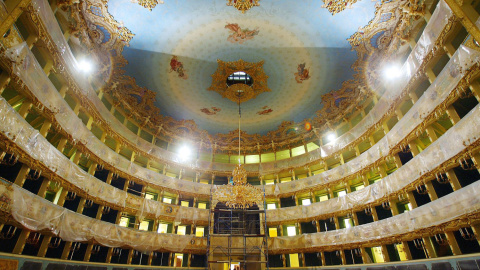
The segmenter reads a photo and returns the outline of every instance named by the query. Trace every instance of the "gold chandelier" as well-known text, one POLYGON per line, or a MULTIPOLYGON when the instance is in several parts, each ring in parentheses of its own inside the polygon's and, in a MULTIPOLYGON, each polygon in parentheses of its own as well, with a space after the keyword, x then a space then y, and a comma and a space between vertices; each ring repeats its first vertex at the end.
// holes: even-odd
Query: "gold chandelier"
POLYGON ((234 6, 235 8, 243 13, 248 10, 252 8, 254 6, 259 6, 259 0, 226 0, 228 1, 227 5, 230 6, 234 6))
MULTIPOLYGON (((251 185, 252 184, 247 183, 247 173, 245 169, 241 163, 239 158, 239 164, 235 168, 232 173, 232 181, 225 185, 220 186, 215 189, 213 196, 213 200, 224 203, 227 207, 236 209, 239 208, 243 209, 248 208, 255 205, 260 205, 262 199, 262 193, 260 189, 251 185)), ((240 122, 241 118, 240 95, 242 93, 239 93, 239 102, 238 100, 239 108, 239 142, 238 155, 240 158, 241 140, 241 129, 240 122)))

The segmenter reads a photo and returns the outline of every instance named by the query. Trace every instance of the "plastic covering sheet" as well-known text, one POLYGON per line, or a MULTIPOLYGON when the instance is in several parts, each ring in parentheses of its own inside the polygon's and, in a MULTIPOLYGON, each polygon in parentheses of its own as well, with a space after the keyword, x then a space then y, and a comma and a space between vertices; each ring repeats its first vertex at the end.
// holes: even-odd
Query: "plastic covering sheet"
POLYGON ((472 213, 480 210, 480 180, 470 185, 434 201, 405 213, 397 215, 393 217, 370 223, 345 229, 301 235, 290 237, 277 237, 269 239, 269 250, 276 251, 286 249, 294 249, 309 248, 361 242, 376 240, 438 225, 454 219, 466 214, 472 213))
POLYGON ((208 195, 210 191, 210 186, 204 184, 172 178, 142 167, 121 156, 103 143, 91 133, 71 109, 64 99, 60 95, 54 86, 43 71, 41 67, 25 43, 8 49, 6 53, 9 58, 13 61, 13 69, 15 73, 28 87, 34 96, 46 107, 55 113, 55 118, 62 128, 70 134, 75 142, 82 143, 96 156, 102 159, 107 163, 121 171, 139 178, 146 182, 151 184, 194 194, 208 195))
MULTIPOLYGON (((11 211, 13 218, 29 230, 36 231, 47 230, 51 231, 66 241, 83 242, 94 240, 103 245, 109 247, 116 247, 129 246, 137 250, 145 252, 159 250, 167 250, 173 252, 183 252, 186 248, 189 250, 206 250, 206 242, 205 238, 198 238, 190 235, 161 234, 154 232, 141 231, 122 227, 110 223, 87 217, 58 206, 23 189, 15 185, 11 185, 12 192, 11 196, 12 200, 11 211)), ((0 194, 5 194, 7 189, 4 183, 0 183, 0 194)))
MULTIPOLYGON (((186 249, 191 250, 206 250, 206 238, 197 238, 192 235, 184 236, 169 234, 159 234, 155 232, 146 232, 125 228, 81 215, 65 209, 35 195, 15 185, 8 187, 2 182, 0 186, 0 195, 11 198, 11 212, 15 220, 31 231, 49 230, 56 234, 66 241, 74 241, 85 242, 93 239, 102 245, 113 247, 129 246, 144 252, 162 249, 174 252, 181 252, 186 249)), ((470 185, 411 211, 383 220, 350 228, 288 237, 277 237, 269 239, 269 249, 274 252, 285 249, 297 249, 365 242, 402 234, 437 225, 453 220, 463 215, 475 212, 480 210, 480 180, 470 185)))
POLYGON ((267 210, 268 222, 276 222, 295 219, 309 218, 346 210, 359 206, 366 205, 387 196, 392 193, 400 190, 416 180, 422 175, 433 170, 444 162, 453 157, 465 149, 466 147, 480 138, 480 105, 477 105, 474 109, 436 141, 430 145, 422 152, 396 171, 379 181, 360 190, 345 195, 345 196, 333 198, 326 201, 314 203, 308 206, 299 206, 283 208, 271 210, 267 210))
MULTIPOLYGON (((157 218, 161 216, 171 217, 177 219, 178 212, 189 214, 181 217, 188 218, 194 222, 198 221, 207 222, 208 218, 208 209, 188 208, 188 210, 180 210, 187 207, 172 205, 165 205, 164 203, 147 199, 129 194, 125 191, 118 189, 97 179, 83 170, 72 162, 54 147, 11 108, 8 103, 4 99, 0 97, 0 123, 1 121, 0 131, 33 159, 45 165, 57 175, 66 181, 79 188, 85 191, 89 196, 94 197, 123 208, 127 206, 137 210, 141 217, 148 214, 153 215, 157 218)), ((79 124, 79 129, 85 126, 79 124)))
POLYGON ((435 80, 414 105, 390 131, 378 142, 369 149, 357 157, 351 160, 347 163, 317 175, 296 181, 272 185, 265 186, 266 196, 277 195, 284 193, 289 193, 306 189, 315 185, 325 184, 329 182, 336 181, 345 177, 353 174, 372 164, 381 158, 387 156, 390 150, 422 123, 434 110, 438 106, 450 95, 465 74, 466 70, 474 64, 480 62, 480 52, 465 46, 461 45, 435 80))

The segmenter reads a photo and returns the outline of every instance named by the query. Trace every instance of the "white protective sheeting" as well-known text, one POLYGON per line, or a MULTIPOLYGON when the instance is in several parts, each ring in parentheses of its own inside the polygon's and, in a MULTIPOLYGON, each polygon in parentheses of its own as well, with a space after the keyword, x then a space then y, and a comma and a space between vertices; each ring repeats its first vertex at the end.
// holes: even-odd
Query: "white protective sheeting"
POLYGON ((268 222, 276 222, 290 220, 307 219, 322 215, 327 215, 346 210, 367 205, 401 190, 417 180, 422 176, 430 172, 446 161, 460 153, 473 143, 480 138, 480 105, 477 105, 474 109, 436 141, 427 147, 426 149, 403 166, 381 180, 360 190, 345 195, 345 196, 333 198, 326 201, 314 203, 308 206, 299 206, 283 208, 271 210, 267 210, 268 222))
POLYGON ((276 251, 291 249, 295 249, 312 248, 346 244, 367 242, 404 234, 409 232, 434 226, 453 220, 467 214, 478 212, 480 209, 480 180, 468 186, 420 207, 416 208, 411 211, 378 221, 350 228, 309 234, 304 234, 291 237, 277 237, 269 239, 269 250, 276 251))
POLYGON ((172 252, 183 252, 186 248, 190 251, 204 251, 206 248, 206 238, 198 238, 193 235, 160 234, 156 232, 148 231, 143 231, 121 227, 117 225, 95 219, 76 213, 54 204, 15 185, 11 185, 13 189, 11 211, 13 218, 29 230, 36 231, 49 230, 66 241, 79 242, 85 242, 94 240, 100 244, 109 247, 119 247, 128 246, 140 251, 145 252, 159 250, 164 250, 172 252))
MULTIPOLYGON (((0 132, 12 141, 23 150, 26 155, 49 168, 53 172, 67 182, 85 191, 89 196, 115 205, 121 208, 130 208, 137 212, 139 216, 153 215, 157 218, 161 217, 173 219, 177 220, 181 217, 184 221, 193 222, 201 221, 203 223, 208 222, 208 210, 167 204, 161 202, 149 200, 142 197, 135 196, 97 179, 80 168, 67 158, 34 129, 14 110, 9 105, 1 96, 0 99, 0 132), (183 215, 176 217, 180 213, 188 213, 188 216, 183 215), (186 211, 182 208, 188 208, 186 211)), ((83 124, 79 124, 79 129, 84 126, 83 124)))

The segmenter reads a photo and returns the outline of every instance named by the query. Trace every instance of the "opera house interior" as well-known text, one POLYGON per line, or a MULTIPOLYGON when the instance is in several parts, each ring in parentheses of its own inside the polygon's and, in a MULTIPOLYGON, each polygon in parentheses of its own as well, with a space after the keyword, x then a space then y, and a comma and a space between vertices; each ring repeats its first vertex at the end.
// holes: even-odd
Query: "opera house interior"
POLYGON ((203 270, 263 270, 271 268, 357 270, 480 270, 480 0, 129 0, 0 0, 0 270, 134 270, 179 268, 203 270))

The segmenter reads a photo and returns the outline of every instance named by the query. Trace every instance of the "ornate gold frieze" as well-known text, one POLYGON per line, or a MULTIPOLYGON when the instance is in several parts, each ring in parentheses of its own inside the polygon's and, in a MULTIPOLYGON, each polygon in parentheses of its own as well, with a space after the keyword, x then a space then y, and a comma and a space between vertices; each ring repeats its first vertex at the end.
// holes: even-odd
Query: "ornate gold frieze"
POLYGON ((268 87, 267 80, 268 78, 263 69, 264 60, 257 63, 252 63, 244 61, 241 59, 237 61, 225 62, 221 60, 217 60, 218 66, 214 74, 212 74, 212 84, 207 90, 218 92, 223 97, 228 99, 236 103, 242 103, 257 97, 260 93, 272 91, 268 87), (227 78, 234 73, 242 71, 249 75, 253 80, 253 84, 250 86, 245 84, 239 83, 228 86, 227 83, 227 78))

